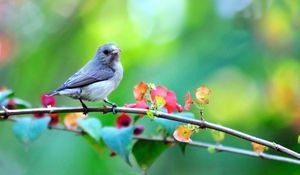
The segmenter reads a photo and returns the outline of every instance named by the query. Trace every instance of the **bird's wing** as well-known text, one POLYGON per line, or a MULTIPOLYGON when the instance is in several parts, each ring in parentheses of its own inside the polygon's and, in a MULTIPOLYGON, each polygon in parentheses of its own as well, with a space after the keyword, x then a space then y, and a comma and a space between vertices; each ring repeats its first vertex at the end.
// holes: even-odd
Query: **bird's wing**
POLYGON ((97 70, 88 70, 82 69, 80 70, 72 76, 59 88, 55 91, 58 91, 70 88, 75 88, 89 85, 90 84, 101 81, 104 81, 109 79, 113 77, 115 70, 109 67, 102 67, 97 70))

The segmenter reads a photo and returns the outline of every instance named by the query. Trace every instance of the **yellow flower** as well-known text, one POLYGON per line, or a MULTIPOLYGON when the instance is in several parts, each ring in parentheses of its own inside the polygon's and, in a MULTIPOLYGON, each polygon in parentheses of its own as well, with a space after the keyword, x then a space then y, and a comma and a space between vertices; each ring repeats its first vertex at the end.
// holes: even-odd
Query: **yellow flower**
POLYGON ((70 113, 68 114, 67 114, 64 120, 64 123, 66 127, 70 130, 76 130, 78 125, 77 123, 77 119, 80 118, 85 118, 83 117, 85 116, 80 113, 70 113))
POLYGON ((266 146, 253 142, 251 142, 253 149, 254 152, 258 154, 264 153, 263 152, 266 148, 266 146))
POLYGON ((182 126, 177 126, 175 132, 174 131, 173 136, 177 141, 184 142, 191 142, 192 140, 190 138, 193 132, 193 130, 191 130, 188 126, 184 125, 180 125, 182 126))

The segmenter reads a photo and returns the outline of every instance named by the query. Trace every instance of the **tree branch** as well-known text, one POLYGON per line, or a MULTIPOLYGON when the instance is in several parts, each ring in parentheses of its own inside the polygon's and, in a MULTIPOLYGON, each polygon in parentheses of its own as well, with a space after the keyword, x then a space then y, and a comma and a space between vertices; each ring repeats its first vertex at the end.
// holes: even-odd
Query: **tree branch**
MULTIPOLYGON (((196 147, 209 148, 213 148, 218 152, 226 152, 243 155, 260 158, 268 160, 273 160, 283 162, 300 165, 300 160, 293 159, 275 155, 269 154, 264 153, 258 154, 253 151, 238 148, 226 146, 224 146, 220 144, 211 144, 203 142, 196 141, 192 141, 192 142, 186 144, 196 147)), ((133 136, 133 138, 139 140, 156 141, 175 144, 178 143, 172 138, 152 137, 138 136, 133 136)), ((48 129, 53 129, 63 131, 72 132, 81 135, 86 133, 84 131, 79 129, 75 130, 70 130, 62 125, 55 125, 57 126, 52 126, 48 129)))
MULTIPOLYGON (((179 116, 158 111, 152 111, 156 117, 160 118, 164 118, 169 120, 192 124, 200 126, 202 128, 208 128, 223 132, 228 134, 248 141, 257 143, 266 146, 275 150, 286 154, 299 160, 300 160, 300 154, 281 145, 256 137, 250 135, 233 129, 216 124, 202 120, 190 119, 179 116)), ((0 115, 2 119, 14 115, 18 115, 38 113, 66 113, 79 112, 83 112, 83 107, 52 107, 50 108, 35 108, 27 109, 9 110, 4 108, 4 110, 0 111, 0 115)), ((115 112, 122 112, 138 114, 146 114, 147 110, 145 109, 129 108, 121 107, 117 107, 115 112)), ((98 108, 88 108, 88 112, 101 112, 105 113, 112 112, 112 107, 100 107, 98 108)))
MULTIPOLYGON (((269 154, 264 153, 258 154, 253 151, 232 147, 226 146, 220 145, 222 144, 216 145, 197 141, 193 141, 189 143, 187 143, 187 144, 192 146, 206 148, 213 148, 217 151, 215 152, 227 152, 244 155, 255 157, 258 157, 264 159, 279 161, 295 164, 300 165, 300 161, 295 159, 287 158, 286 157, 269 154)), ((154 141, 158 141, 172 143, 176 143, 174 139, 170 138, 164 138, 154 137, 152 138, 140 136, 134 136, 135 139, 144 140, 154 141)))

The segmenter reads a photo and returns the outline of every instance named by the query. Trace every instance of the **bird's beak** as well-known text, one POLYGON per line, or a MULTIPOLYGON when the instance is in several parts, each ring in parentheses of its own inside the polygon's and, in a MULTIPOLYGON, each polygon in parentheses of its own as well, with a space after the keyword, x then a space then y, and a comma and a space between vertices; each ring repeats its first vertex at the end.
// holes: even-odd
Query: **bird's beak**
POLYGON ((114 54, 118 54, 122 51, 118 48, 116 49, 115 49, 110 53, 114 54))

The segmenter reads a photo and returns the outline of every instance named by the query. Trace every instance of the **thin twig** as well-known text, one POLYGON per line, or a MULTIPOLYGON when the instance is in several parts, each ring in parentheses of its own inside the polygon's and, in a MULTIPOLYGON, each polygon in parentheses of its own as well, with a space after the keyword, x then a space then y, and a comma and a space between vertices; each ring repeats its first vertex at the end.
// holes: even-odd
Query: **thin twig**
MULTIPOLYGON (((275 150, 286 154, 290 156, 300 160, 300 154, 281 145, 256 137, 250 135, 233 129, 216 124, 202 120, 191 119, 172 114, 170 114, 158 111, 152 111, 155 116, 157 117, 179 122, 188 123, 200 126, 204 128, 208 128, 223 132, 228 134, 248 141, 257 143, 266 146, 275 150)), ((83 112, 83 107, 52 107, 50 108, 38 108, 24 109, 0 111, 0 116, 7 116, 18 115, 38 113, 64 113, 79 112, 83 112)), ((114 110, 117 112, 122 112, 138 114, 146 114, 147 110, 146 109, 128 108, 122 107, 118 107, 114 110)), ((91 112, 101 112, 105 113, 112 112, 112 107, 100 107, 98 108, 89 108, 88 111, 91 112)))
MULTIPOLYGON (((286 157, 269 154, 264 153, 258 154, 253 151, 233 147, 225 146, 220 144, 216 145, 198 141, 193 141, 186 144, 196 147, 208 148, 212 148, 216 150, 216 152, 226 152, 243 155, 260 158, 268 160, 272 160, 294 164, 300 165, 300 161, 295 159, 288 158, 286 157)), ((176 143, 176 141, 172 138, 153 137, 139 136, 133 136, 133 138, 138 140, 157 141, 167 143, 177 144, 176 143)), ((79 135, 85 134, 83 130, 78 129, 74 130, 70 130, 67 128, 61 125, 62 126, 55 125, 57 126, 51 126, 51 129, 55 129, 57 130, 71 132, 75 133, 79 135)))

